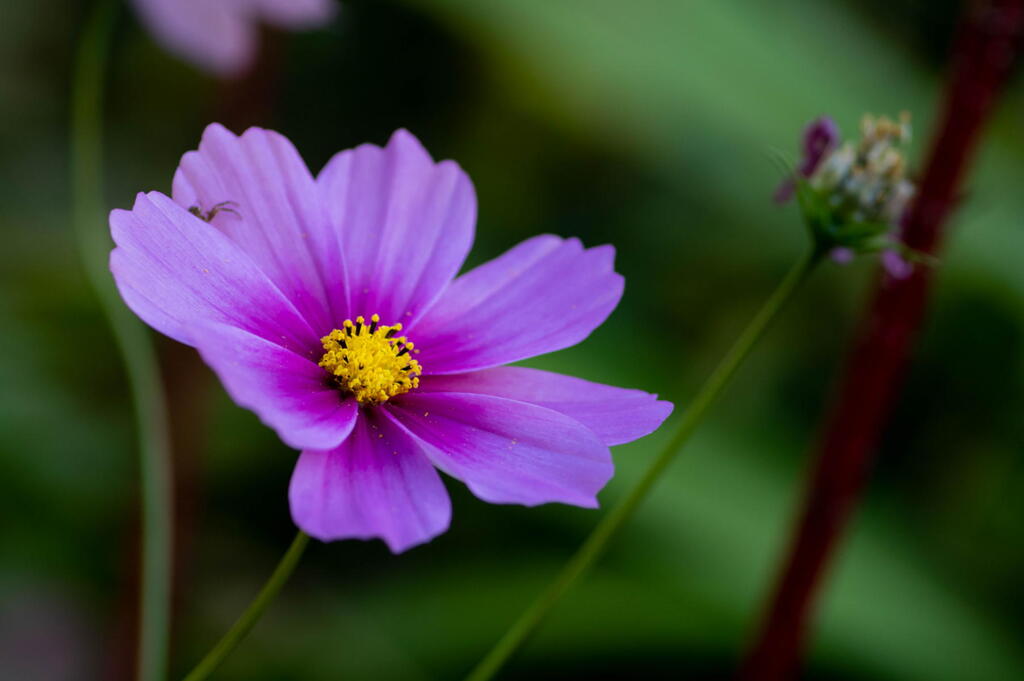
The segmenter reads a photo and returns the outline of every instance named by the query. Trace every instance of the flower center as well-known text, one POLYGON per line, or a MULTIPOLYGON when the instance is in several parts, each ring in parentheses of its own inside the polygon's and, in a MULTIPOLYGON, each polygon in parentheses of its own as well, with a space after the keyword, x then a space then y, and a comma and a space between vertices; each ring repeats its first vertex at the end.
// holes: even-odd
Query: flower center
POLYGON ((421 365, 410 354, 414 349, 414 344, 405 337, 395 335, 403 329, 401 323, 390 326, 379 324, 380 318, 374 313, 368 326, 361 315, 355 321, 345 320, 341 329, 335 329, 321 339, 325 351, 319 363, 334 379, 341 388, 355 396, 359 403, 370 405, 382 403, 393 397, 418 387, 421 365))

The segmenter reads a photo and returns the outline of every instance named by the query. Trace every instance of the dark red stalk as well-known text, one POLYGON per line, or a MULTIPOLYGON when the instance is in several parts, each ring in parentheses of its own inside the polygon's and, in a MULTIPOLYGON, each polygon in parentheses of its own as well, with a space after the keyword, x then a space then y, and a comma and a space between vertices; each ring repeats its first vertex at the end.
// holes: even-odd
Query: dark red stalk
MULTIPOLYGON (((896 398, 909 361, 911 349, 924 316, 933 268, 917 265, 912 276, 899 281, 883 275, 864 320, 821 440, 815 467, 804 497, 800 519, 762 626, 739 676, 745 681, 773 681, 792 678, 797 672, 816 593, 858 500, 882 430, 896 398)), ((906 245, 933 254, 940 246, 944 225, 955 204, 977 142, 1011 68, 1024 26, 1024 0, 992 0, 972 4, 961 25, 953 56, 951 76, 917 197, 903 222, 906 245)))

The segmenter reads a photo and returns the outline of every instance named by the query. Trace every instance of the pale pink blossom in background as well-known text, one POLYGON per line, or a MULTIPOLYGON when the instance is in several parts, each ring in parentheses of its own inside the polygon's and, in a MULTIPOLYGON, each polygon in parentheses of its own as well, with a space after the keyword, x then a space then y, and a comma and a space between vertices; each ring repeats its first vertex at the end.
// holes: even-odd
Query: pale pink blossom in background
POLYGON ((332 19, 337 9, 335 0, 134 0, 140 19, 159 43, 170 52, 203 69, 221 76, 236 76, 252 63, 258 48, 260 25, 265 24, 289 30, 305 30, 323 25, 332 19))

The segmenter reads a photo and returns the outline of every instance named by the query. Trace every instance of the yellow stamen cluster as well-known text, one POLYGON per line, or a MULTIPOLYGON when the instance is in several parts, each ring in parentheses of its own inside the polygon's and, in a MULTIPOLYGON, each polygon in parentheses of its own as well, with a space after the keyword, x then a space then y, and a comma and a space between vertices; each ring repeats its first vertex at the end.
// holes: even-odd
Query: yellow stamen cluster
POLYGON ((319 363, 337 382, 339 387, 355 396, 360 403, 369 405, 382 403, 393 397, 418 387, 421 366, 411 355, 415 345, 405 337, 395 335, 402 330, 402 324, 380 325, 379 315, 373 314, 368 325, 362 316, 344 322, 341 329, 335 329, 321 339, 325 352, 319 363))

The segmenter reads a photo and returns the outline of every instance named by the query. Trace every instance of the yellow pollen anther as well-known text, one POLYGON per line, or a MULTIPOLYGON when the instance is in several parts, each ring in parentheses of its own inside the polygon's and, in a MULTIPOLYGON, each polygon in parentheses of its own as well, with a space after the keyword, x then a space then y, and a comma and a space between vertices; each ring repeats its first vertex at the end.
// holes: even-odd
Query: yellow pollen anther
POLYGON ((340 387, 355 396, 361 404, 379 404, 419 386, 421 366, 411 355, 415 345, 405 337, 395 335, 402 330, 402 324, 380 325, 379 315, 373 314, 368 326, 361 315, 355 321, 345 320, 341 329, 335 329, 321 339, 325 352, 319 363, 337 382, 340 387))

